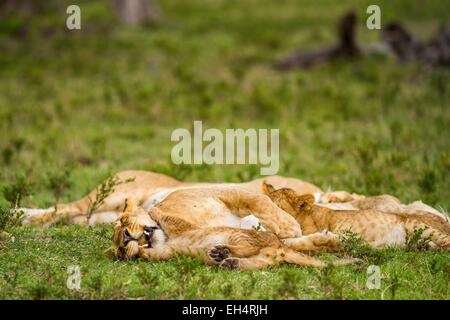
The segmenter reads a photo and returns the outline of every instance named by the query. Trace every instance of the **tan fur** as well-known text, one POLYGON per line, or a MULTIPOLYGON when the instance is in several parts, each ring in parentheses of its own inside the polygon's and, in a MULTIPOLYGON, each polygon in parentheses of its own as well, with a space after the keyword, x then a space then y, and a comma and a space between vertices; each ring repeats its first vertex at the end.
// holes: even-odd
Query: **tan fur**
POLYGON ((319 205, 332 208, 344 208, 348 210, 373 209, 388 212, 416 213, 429 212, 444 218, 449 219, 434 209, 418 201, 408 205, 401 205, 397 199, 391 196, 366 197, 342 191, 328 192, 323 192, 316 186, 298 179, 279 176, 272 176, 243 183, 201 183, 181 182, 171 177, 162 174, 151 172, 131 170, 119 172, 116 176, 119 180, 124 181, 134 178, 134 181, 116 186, 114 192, 106 198, 105 202, 94 211, 88 219, 88 210, 90 203, 96 199, 96 189, 92 190, 88 195, 76 201, 66 204, 61 204, 45 209, 34 209, 20 208, 12 211, 23 211, 25 218, 23 224, 37 224, 48 226, 60 221, 71 224, 89 225, 108 224, 116 220, 123 210, 125 199, 132 198, 136 200, 139 205, 143 205, 147 200, 159 192, 166 190, 174 190, 182 188, 188 188, 218 186, 224 186, 237 187, 256 194, 262 194, 261 185, 264 180, 278 189, 283 188, 293 189, 298 195, 315 194, 321 199, 319 205))
POLYGON ((450 223, 450 219, 446 214, 442 213, 420 201, 416 201, 410 204, 403 204, 395 197, 388 195, 382 195, 378 196, 374 196, 361 198, 343 203, 317 203, 317 205, 323 207, 335 210, 359 211, 362 210, 372 210, 399 215, 412 215, 428 217, 430 216, 435 217, 450 223))
MULTIPOLYGON (((256 269, 274 266, 284 263, 321 267, 327 265, 325 262, 295 251, 284 244, 275 233, 240 229, 227 226, 226 216, 233 215, 228 208, 241 209, 239 215, 243 215, 247 210, 257 208, 264 211, 253 213, 260 217, 265 216, 265 209, 278 211, 288 221, 293 225, 297 225, 294 219, 277 207, 264 195, 256 196, 243 190, 237 193, 235 189, 224 187, 220 188, 216 187, 211 189, 198 189, 193 197, 187 190, 176 191, 160 204, 150 210, 148 216, 140 207, 132 210, 128 206, 124 213, 114 224, 115 229, 112 252, 120 258, 132 258, 139 257, 151 260, 168 260, 175 254, 201 257, 206 263, 232 269, 256 269), (161 227, 167 237, 163 243, 160 239, 151 240, 148 247, 142 241, 145 226, 157 224, 161 227), (123 235, 125 231, 135 240, 127 242, 123 247, 123 235), (227 204, 222 203, 222 210, 217 210, 216 206, 220 206, 221 198, 227 198, 227 204), (209 210, 214 207, 214 212, 209 210)), ((288 222, 285 229, 278 227, 278 233, 294 236, 298 233, 296 228, 289 227, 288 222)), ((356 263, 357 259, 344 259, 333 262, 337 265, 356 263)))
MULTIPOLYGON (((131 170, 117 173, 116 177, 123 182, 129 179, 134 179, 134 181, 118 185, 110 196, 106 198, 105 202, 94 211, 89 220, 88 217, 88 210, 90 203, 96 199, 96 188, 87 195, 81 199, 67 204, 59 204, 53 207, 47 209, 43 209, 38 212, 34 209, 28 209, 22 208, 17 210, 25 213, 24 224, 39 224, 47 226, 63 220, 67 223, 79 224, 85 226, 90 225, 107 224, 111 223, 117 219, 123 210, 125 199, 134 199, 140 206, 153 195, 163 190, 174 190, 182 188, 225 186, 234 187, 248 191, 257 194, 261 194, 260 186, 263 179, 257 179, 249 182, 241 183, 203 183, 181 182, 171 177, 162 174, 151 172, 131 170)), ((300 194, 317 193, 322 192, 319 188, 311 184, 298 179, 279 176, 270 176, 265 179, 277 187, 288 187, 295 190, 300 194)))
MULTIPOLYGON (((299 195, 293 190, 288 188, 276 189, 266 182, 263 186, 263 191, 281 208, 293 216, 300 224, 305 235, 316 233, 322 230, 327 230, 337 233, 344 231, 350 231, 358 234, 362 239, 368 241, 373 247, 399 247, 404 246, 407 232, 411 233, 420 228, 426 228, 421 238, 431 237, 430 248, 441 248, 445 250, 450 250, 450 224, 444 219, 436 215, 425 212, 385 212, 373 209, 369 209, 379 204, 380 199, 386 204, 386 199, 380 198, 359 200, 359 206, 368 209, 356 210, 335 210, 314 204, 314 197, 310 195, 299 195)), ((395 204, 395 199, 387 199, 395 204)))

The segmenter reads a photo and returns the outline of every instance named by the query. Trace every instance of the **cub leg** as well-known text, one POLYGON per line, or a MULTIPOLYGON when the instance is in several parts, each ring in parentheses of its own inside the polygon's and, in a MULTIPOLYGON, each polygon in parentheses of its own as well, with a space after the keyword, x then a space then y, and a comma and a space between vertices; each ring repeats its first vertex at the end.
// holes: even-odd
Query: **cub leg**
POLYGON ((230 257, 223 260, 220 264, 222 268, 242 270, 255 269, 260 269, 277 266, 283 263, 289 263, 306 266, 322 267, 326 266, 326 263, 322 261, 294 251, 287 248, 273 248, 269 247, 261 250, 259 254, 250 257, 242 258, 230 257))
POLYGON ((325 262, 323 261, 298 252, 293 250, 289 248, 284 248, 284 255, 281 253, 282 259, 280 262, 300 265, 307 266, 323 267, 329 265, 340 266, 352 264, 356 264, 361 262, 361 260, 357 258, 348 258, 333 260, 335 261, 325 262))
POLYGON ((337 235, 327 231, 323 232, 319 232, 296 238, 282 239, 282 242, 288 247, 297 251, 310 253, 331 252, 338 252, 340 248, 340 243, 337 235))
POLYGON ((298 252, 286 247, 278 248, 269 248, 262 249, 259 254, 251 257, 243 258, 229 257, 223 260, 220 264, 221 267, 229 269, 245 270, 250 269, 260 269, 277 266, 286 263, 312 267, 325 267, 330 264, 337 266, 359 263, 361 260, 352 258, 348 259, 341 259, 333 261, 329 263, 323 261, 298 252))

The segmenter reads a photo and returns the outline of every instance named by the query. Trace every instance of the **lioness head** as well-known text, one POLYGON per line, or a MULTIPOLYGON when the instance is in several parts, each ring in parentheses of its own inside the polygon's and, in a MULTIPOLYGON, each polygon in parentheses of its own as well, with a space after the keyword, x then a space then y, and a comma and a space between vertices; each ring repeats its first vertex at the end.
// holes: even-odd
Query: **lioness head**
POLYGON ((149 248, 161 244, 165 241, 165 236, 163 232, 159 227, 155 221, 151 219, 149 215, 143 208, 136 206, 132 200, 126 200, 125 208, 122 214, 113 224, 114 230, 113 241, 113 245, 109 252, 120 258, 130 259, 139 257, 142 249, 149 248))
POLYGON ((303 195, 299 195, 293 190, 289 188, 285 188, 275 189, 272 185, 267 183, 264 180, 262 184, 262 189, 263 193, 270 197, 271 200, 279 207, 290 214, 295 217, 301 213, 305 213, 310 212, 314 203, 314 196, 310 194, 303 195))

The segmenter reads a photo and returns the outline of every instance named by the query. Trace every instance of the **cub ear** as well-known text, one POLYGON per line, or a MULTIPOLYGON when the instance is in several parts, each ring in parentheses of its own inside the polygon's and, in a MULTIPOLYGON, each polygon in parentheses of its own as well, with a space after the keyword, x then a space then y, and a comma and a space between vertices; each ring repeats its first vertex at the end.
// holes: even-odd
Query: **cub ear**
POLYGON ((271 194, 271 193, 276 191, 274 187, 271 184, 267 183, 264 179, 261 186, 261 187, 263 194, 267 195, 271 194))
POLYGON ((302 195, 297 197, 297 201, 298 209, 304 211, 302 210, 310 211, 315 201, 315 199, 313 195, 311 194, 305 194, 307 195, 302 195))

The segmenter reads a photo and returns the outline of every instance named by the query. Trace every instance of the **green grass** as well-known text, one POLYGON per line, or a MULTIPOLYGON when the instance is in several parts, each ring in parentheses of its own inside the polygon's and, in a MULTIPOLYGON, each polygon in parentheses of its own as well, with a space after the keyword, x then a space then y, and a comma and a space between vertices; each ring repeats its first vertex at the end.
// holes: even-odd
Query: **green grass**
POLYGON ((167 262, 129 261, 110 260, 103 255, 103 250, 110 245, 112 233, 109 228, 84 228, 77 226, 64 226, 43 231, 29 228, 21 228, 15 231, 16 239, 2 248, 0 259, 2 270, 0 280, 0 298, 55 299, 63 298, 104 299, 252 299, 316 299, 320 298, 343 299, 425 299, 449 299, 448 280, 450 269, 448 258, 445 254, 427 252, 417 253, 403 252, 399 250, 384 250, 358 256, 367 258, 362 265, 319 269, 291 266, 265 270, 240 272, 224 270, 203 265, 200 261, 191 258, 179 257, 167 262), (381 265, 381 288, 373 290, 366 289, 367 274, 366 269, 369 264, 381 265), (67 266, 79 265, 81 269, 81 289, 77 291, 67 289, 66 282, 68 277, 67 266))
MULTIPOLYGON (((314 47, 334 41, 334 24, 339 14, 353 7, 362 18, 370 1, 200 1, 159 1, 163 15, 157 23, 143 28, 125 28, 117 24, 105 8, 104 1, 80 1, 82 12, 82 33, 65 31, 65 8, 41 13, 39 17, 11 17, 0 24, 0 187, 7 186, 24 176, 32 184, 33 194, 22 199, 23 206, 43 207, 53 204, 55 196, 66 202, 79 198, 103 180, 109 173, 130 168, 163 172, 183 180, 202 181, 244 181, 258 176, 259 168, 251 165, 195 166, 176 166, 170 163, 170 133, 177 128, 191 128, 194 120, 203 120, 203 128, 280 128, 280 174, 300 178, 326 188, 341 189, 364 194, 393 194, 404 202, 421 200, 445 211, 450 209, 450 153, 449 72, 444 70, 425 71, 414 65, 399 65, 390 58, 381 56, 361 59, 352 63, 336 63, 280 75, 269 68, 270 63, 300 47, 314 47), (21 22, 29 26, 26 37, 14 35, 21 22), (64 190, 58 190, 51 181, 64 181, 64 190), (70 171, 69 176, 55 174, 70 171)), ((322 270, 289 266, 264 271, 232 272, 205 266, 193 259, 181 257, 168 262, 114 261, 101 254, 111 243, 111 228, 84 228, 76 226, 57 226, 49 229, 10 227, 16 241, 0 242, 0 299, 82 298, 108 299, 113 298, 247 298, 429 299, 449 299, 450 264, 449 254, 392 250, 363 253, 367 258, 363 266, 349 266, 322 270), (372 263, 381 265, 382 279, 380 290, 366 290, 366 267, 372 263), (81 291, 66 289, 67 268, 71 265, 80 265, 82 274, 81 291)), ((450 15, 450 5, 444 1, 387 1, 377 1, 382 11, 382 23, 397 18, 422 37, 429 37, 450 15)), ((365 29, 365 21, 359 21, 359 37, 366 42, 378 40, 379 32, 365 29)), ((0 206, 8 206, 8 201, 0 197, 0 206)))

